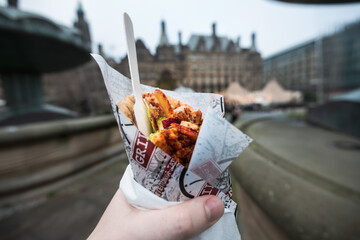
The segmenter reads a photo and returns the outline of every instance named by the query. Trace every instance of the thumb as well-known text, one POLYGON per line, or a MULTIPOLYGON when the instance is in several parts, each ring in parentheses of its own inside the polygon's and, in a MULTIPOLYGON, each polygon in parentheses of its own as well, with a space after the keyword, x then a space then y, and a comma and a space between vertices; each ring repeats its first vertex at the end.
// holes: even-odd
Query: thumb
POLYGON ((142 211, 138 213, 143 215, 140 219, 146 222, 141 226, 148 226, 153 229, 144 229, 144 232, 147 232, 147 238, 160 239, 158 240, 173 239, 187 239, 196 236, 217 222, 224 213, 224 206, 221 200, 215 196, 203 196, 192 199, 180 204, 165 209, 152 211, 142 211), (154 223, 157 227, 149 226, 149 222, 154 223))

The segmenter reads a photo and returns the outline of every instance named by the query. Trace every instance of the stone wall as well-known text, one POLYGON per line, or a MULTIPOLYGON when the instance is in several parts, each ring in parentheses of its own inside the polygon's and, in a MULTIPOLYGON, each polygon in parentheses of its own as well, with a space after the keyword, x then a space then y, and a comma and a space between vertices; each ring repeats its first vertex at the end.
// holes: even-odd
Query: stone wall
MULTIPOLYGON (((110 103, 108 97, 101 73, 99 68, 95 61, 92 58, 89 62, 76 68, 64 72, 48 74, 43 75, 43 87, 45 103, 51 104, 69 109, 77 112, 83 115, 95 115, 99 114, 110 113, 111 111, 110 103)), ((108 61, 108 63, 114 65, 112 61, 108 61)))

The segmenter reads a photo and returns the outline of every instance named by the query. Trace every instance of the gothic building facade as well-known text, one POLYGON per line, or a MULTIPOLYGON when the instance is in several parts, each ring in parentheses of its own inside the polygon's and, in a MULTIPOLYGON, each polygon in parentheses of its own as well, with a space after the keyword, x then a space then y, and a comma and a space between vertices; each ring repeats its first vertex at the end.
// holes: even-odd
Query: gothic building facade
MULTIPOLYGON (((252 90, 261 88, 262 78, 262 59, 260 53, 257 51, 255 41, 255 34, 252 35, 252 43, 250 48, 244 48, 240 46, 240 37, 235 41, 223 36, 218 36, 216 32, 216 25, 212 24, 212 32, 209 36, 199 35, 192 35, 187 44, 182 44, 181 33, 179 33, 179 40, 177 44, 171 44, 168 39, 166 32, 165 21, 160 24, 162 29, 159 43, 156 49, 156 53, 153 56, 142 40, 136 40, 139 69, 141 81, 146 84, 156 86, 159 78, 164 71, 170 72, 173 80, 177 82, 177 85, 182 85, 193 89, 200 92, 220 92, 226 89, 231 82, 238 82, 246 88, 252 90)), ((128 61, 126 56, 121 61, 117 68, 123 74, 130 77, 128 61)))

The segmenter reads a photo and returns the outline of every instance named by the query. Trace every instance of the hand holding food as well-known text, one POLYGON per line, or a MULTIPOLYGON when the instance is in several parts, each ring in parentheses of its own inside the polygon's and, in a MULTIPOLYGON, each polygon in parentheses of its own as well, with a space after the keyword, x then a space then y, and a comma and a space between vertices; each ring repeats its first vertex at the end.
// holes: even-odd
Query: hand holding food
MULTIPOLYGON (((197 239, 240 239, 234 216, 237 205, 231 198, 231 185, 230 176, 225 168, 247 147, 251 140, 230 124, 221 118, 223 111, 223 98, 218 94, 195 93, 183 94, 169 91, 169 95, 185 99, 187 104, 166 95, 160 90, 145 85, 141 88, 153 93, 143 93, 140 99, 146 107, 145 119, 148 118, 151 125, 152 132, 147 138, 137 126, 134 114, 134 104, 135 100, 132 94, 132 81, 125 77, 109 66, 101 56, 93 54, 94 58, 100 67, 119 129, 124 140, 124 146, 129 159, 129 164, 120 183, 120 187, 129 204, 142 209, 170 209, 173 205, 181 202, 190 203, 194 200, 199 200, 201 196, 216 195, 224 204, 225 212, 220 221, 207 231, 200 234, 197 239), (220 173, 225 173, 212 184, 212 179, 218 177, 220 173)), ((155 219, 148 219, 149 222, 161 225, 161 222, 155 219)), ((186 216, 198 216, 196 212, 190 211, 186 216)), ((139 232, 141 225, 134 231, 139 232)))

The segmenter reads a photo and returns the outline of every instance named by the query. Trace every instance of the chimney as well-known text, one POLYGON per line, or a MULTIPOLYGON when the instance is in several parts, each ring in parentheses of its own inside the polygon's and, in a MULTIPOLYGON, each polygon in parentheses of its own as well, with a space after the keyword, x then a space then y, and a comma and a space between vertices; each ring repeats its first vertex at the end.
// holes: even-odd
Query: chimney
POLYGON ((256 51, 256 34, 254 33, 252 33, 251 38, 251 49, 252 51, 256 51))
POLYGON ((240 50, 241 50, 240 37, 239 35, 236 41, 236 47, 240 50))
POLYGON ((98 46, 98 54, 104 57, 103 47, 101 43, 99 43, 98 46))
POLYGON ((178 33, 178 35, 179 45, 182 46, 182 34, 180 30, 178 33))
POLYGON ((212 36, 215 37, 216 37, 216 23, 213 23, 212 26, 212 36))
POLYGON ((9 0, 7 1, 8 3, 8 7, 15 8, 17 9, 18 7, 18 0, 9 0))

